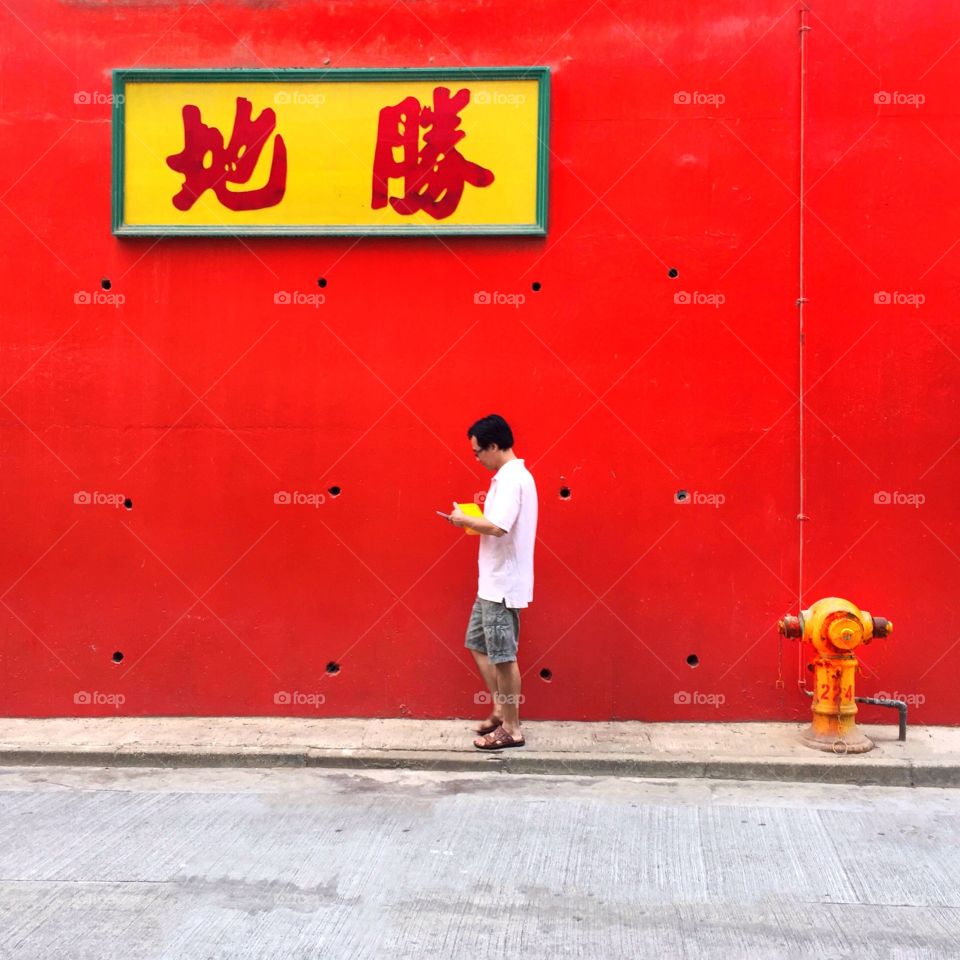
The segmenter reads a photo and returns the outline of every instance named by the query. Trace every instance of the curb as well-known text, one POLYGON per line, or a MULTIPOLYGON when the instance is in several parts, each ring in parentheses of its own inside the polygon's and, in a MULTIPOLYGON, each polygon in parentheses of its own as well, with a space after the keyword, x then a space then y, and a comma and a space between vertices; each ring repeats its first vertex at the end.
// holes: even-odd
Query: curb
POLYGON ((82 766, 192 768, 252 768, 403 769, 423 771, 475 772, 575 776, 614 776, 656 779, 710 779, 922 787, 960 787, 960 763, 933 764, 898 760, 857 763, 854 757, 841 757, 831 760, 704 760, 635 756, 603 756, 584 754, 505 753, 491 756, 463 751, 442 751, 283 749, 260 749, 220 751, 194 751, 132 748, 63 750, 59 749, 0 750, 0 766, 82 766))

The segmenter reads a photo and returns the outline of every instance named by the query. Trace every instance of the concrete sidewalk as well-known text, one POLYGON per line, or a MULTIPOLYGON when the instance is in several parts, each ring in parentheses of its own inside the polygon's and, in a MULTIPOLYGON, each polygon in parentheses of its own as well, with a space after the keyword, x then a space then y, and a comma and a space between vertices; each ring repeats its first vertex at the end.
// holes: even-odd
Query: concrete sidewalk
POLYGON ((862 726, 878 746, 866 755, 832 755, 812 750, 800 744, 801 723, 678 723, 529 721, 524 726, 528 746, 492 753, 478 751, 472 747, 471 722, 462 720, 262 718, 258 717, 141 718, 0 719, 0 765, 36 764, 122 766, 297 766, 414 769, 538 774, 615 775, 655 778, 689 777, 740 780, 810 781, 905 786, 960 786, 960 728, 911 726, 906 743, 897 742, 897 725, 862 726))

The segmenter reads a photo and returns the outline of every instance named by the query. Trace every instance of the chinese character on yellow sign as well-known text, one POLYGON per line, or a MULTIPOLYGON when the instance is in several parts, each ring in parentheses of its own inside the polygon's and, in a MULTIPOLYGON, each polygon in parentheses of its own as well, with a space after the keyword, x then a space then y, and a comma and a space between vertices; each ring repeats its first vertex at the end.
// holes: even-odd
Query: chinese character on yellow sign
POLYGON ((282 136, 278 134, 272 145, 273 154, 268 181, 262 188, 236 191, 229 190, 229 183, 244 184, 249 181, 256 169, 261 152, 268 137, 276 127, 273 109, 264 109, 255 122, 251 120, 252 106, 249 100, 238 96, 233 128, 229 143, 225 146, 221 131, 203 124, 199 108, 192 104, 183 106, 184 147, 181 152, 166 159, 167 165, 184 176, 183 185, 171 201, 179 211, 189 210, 206 189, 212 189, 221 205, 231 210, 249 210, 274 206, 283 199, 286 181, 286 152, 282 136))
POLYGON ((467 135, 456 128, 460 125, 459 112, 469 103, 470 91, 462 88, 452 99, 448 88, 438 87, 433 90, 434 107, 422 107, 413 96, 394 106, 380 110, 376 151, 374 161, 372 206, 376 209, 387 205, 389 177, 403 177, 404 191, 400 198, 390 197, 390 203, 399 214, 409 215, 422 209, 435 219, 446 219, 455 211, 467 182, 477 187, 486 187, 494 181, 494 173, 467 160, 458 151, 455 145, 467 135), (419 146, 421 127, 425 129, 423 150, 419 146), (394 160, 394 151, 397 147, 402 151, 401 160, 394 160))
POLYGON ((135 235, 190 234, 545 234, 548 103, 548 71, 544 68, 487 68, 475 70, 337 71, 281 70, 192 71, 188 70, 115 70, 114 127, 114 233, 135 235))

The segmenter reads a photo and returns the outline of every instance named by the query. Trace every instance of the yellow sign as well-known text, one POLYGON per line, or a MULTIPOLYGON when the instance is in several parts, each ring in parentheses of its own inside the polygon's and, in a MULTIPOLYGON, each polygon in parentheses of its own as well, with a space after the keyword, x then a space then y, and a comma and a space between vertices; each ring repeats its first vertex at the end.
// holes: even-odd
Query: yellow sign
POLYGON ((549 73, 546 68, 489 68, 475 70, 320 71, 300 70, 117 70, 114 75, 114 232, 122 235, 209 234, 545 234, 549 73))

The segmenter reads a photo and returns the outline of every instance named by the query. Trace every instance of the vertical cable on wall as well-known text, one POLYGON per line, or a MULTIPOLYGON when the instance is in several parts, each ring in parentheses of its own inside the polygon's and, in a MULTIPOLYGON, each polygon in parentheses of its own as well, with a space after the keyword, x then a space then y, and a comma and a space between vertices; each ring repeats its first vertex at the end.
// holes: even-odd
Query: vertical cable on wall
MULTIPOLYGON (((808 8, 800 8, 799 13, 799 166, 798 174, 799 188, 798 283, 797 307, 798 319, 798 397, 799 409, 798 436, 798 576, 797 610, 803 610, 804 526, 806 521, 805 492, 804 369, 805 347, 804 311, 807 300, 805 293, 805 218, 806 208, 805 183, 806 62, 806 43, 805 34, 811 29, 806 22, 808 8)), ((797 644, 797 673, 799 685, 806 686, 802 668, 802 644, 797 644)))

